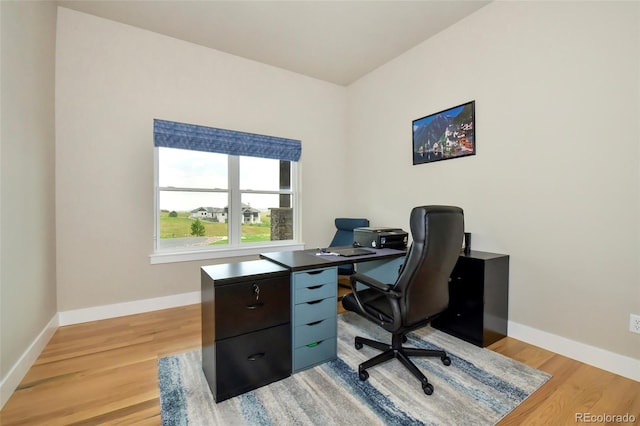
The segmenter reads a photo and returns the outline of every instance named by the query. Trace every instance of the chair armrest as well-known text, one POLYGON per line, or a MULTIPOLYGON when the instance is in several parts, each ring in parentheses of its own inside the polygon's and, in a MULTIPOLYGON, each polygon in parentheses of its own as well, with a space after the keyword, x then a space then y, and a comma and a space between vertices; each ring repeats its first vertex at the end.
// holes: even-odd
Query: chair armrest
POLYGON ((361 314, 373 322, 378 324, 386 330, 391 331, 398 329, 401 322, 401 318, 399 305, 400 293, 392 289, 392 285, 386 284, 371 277, 360 273, 356 273, 350 276, 350 281, 352 292, 361 314), (393 314, 393 321, 389 323, 369 313, 364 307, 358 295, 357 286, 358 281, 369 288, 377 291, 385 295, 392 308, 393 314))
POLYGON ((367 275, 360 273, 355 273, 350 276, 350 281, 352 285, 352 289, 355 293, 356 289, 355 283, 359 282, 373 289, 392 297, 396 298, 401 297, 399 293, 391 289, 393 285, 386 284, 371 277, 367 275))

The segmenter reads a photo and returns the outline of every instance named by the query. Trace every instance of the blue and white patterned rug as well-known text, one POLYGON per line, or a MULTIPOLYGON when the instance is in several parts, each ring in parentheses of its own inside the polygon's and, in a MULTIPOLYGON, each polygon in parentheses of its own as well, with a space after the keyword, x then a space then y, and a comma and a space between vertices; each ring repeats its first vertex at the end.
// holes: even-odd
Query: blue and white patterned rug
POLYGON ((376 355, 379 351, 366 347, 356 351, 352 340, 357 335, 387 342, 391 334, 352 313, 339 315, 338 328, 338 359, 313 368, 247 393, 216 404, 209 389, 201 367, 200 350, 160 359, 158 363, 161 408, 163 425, 418 425, 493 425, 509 413, 550 378, 548 374, 486 349, 477 347, 429 327, 410 333, 407 345, 422 348, 445 348, 452 361, 451 366, 444 366, 438 358, 412 358, 434 386, 434 393, 429 396, 424 394, 418 381, 395 359, 370 369, 370 378, 364 382, 358 380, 357 365, 376 355))

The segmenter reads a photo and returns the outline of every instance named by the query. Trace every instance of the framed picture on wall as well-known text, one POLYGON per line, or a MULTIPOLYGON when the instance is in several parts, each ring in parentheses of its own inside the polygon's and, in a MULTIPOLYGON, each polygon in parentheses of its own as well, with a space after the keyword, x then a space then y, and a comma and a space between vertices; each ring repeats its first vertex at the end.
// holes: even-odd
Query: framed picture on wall
POLYGON ((476 151, 475 128, 475 101, 471 101, 412 121, 412 139, 413 161, 414 165, 449 159, 475 155, 476 151))

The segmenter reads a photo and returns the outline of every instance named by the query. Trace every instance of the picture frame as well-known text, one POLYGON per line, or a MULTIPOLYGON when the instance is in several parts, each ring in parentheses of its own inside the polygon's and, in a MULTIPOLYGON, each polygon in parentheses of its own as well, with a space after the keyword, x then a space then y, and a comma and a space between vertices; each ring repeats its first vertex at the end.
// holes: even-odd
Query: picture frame
POLYGON ((413 165, 428 163, 450 159, 476 155, 475 100, 473 100, 417 119, 412 121, 412 141, 413 165))

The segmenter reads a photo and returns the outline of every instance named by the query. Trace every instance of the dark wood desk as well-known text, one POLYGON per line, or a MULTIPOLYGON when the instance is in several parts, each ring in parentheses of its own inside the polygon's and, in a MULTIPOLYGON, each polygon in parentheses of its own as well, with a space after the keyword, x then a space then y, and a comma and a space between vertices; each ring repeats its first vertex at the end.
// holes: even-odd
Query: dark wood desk
MULTIPOLYGON (((358 270, 383 282, 394 283, 407 251, 390 249, 374 249, 376 254, 350 257, 327 255, 316 255, 317 250, 306 250, 260 254, 261 260, 208 266, 202 267, 202 328, 203 370, 217 402, 283 378, 289 375, 336 358, 337 352, 337 266, 352 263, 358 264, 358 270)), ((472 251, 469 255, 461 254, 451 276, 449 309, 432 325, 446 332, 480 346, 486 346, 506 335, 508 311, 508 255, 472 251)))
MULTIPOLYGON (((449 288, 449 307, 440 317, 431 323, 435 328, 481 347, 485 347, 507 336, 508 312, 509 255, 477 251, 472 250, 469 254, 461 253, 452 273, 449 288)), ((358 271, 384 282, 393 283, 397 279, 399 267, 403 263, 406 250, 377 249, 376 254, 355 257, 323 256, 316 255, 317 250, 308 250, 267 254, 260 256, 289 269, 293 273, 318 268, 327 268, 349 263, 358 263, 358 271)))
POLYGON ((329 255, 317 255, 318 250, 314 249, 294 251, 288 251, 260 254, 260 258, 269 260, 278 264, 288 269, 293 272, 317 268, 331 267, 349 264, 360 263, 392 259, 402 257, 406 254, 406 250, 399 250, 386 248, 380 249, 366 248, 375 252, 374 254, 348 257, 329 255))

